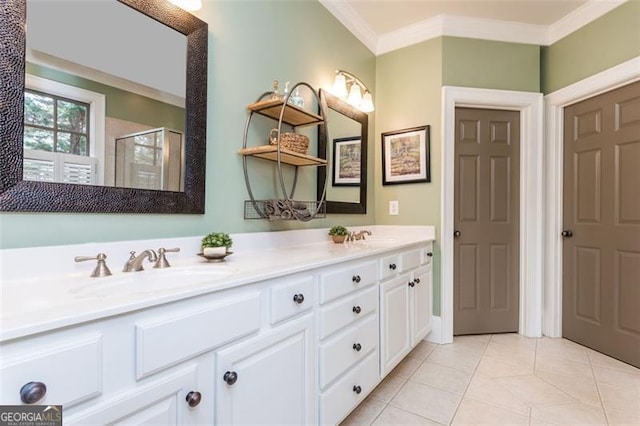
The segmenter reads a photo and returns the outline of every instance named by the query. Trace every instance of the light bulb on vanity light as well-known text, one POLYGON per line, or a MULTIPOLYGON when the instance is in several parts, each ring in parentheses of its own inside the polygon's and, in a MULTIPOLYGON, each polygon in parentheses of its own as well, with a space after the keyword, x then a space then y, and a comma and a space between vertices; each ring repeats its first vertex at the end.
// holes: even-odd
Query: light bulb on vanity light
POLYGON ((335 77, 332 91, 334 95, 344 99, 346 98, 348 93, 346 83, 346 79, 344 74, 337 73, 335 77))
POLYGON ((362 99, 362 101, 359 108, 362 112, 368 113, 374 111, 374 107, 371 93, 368 91, 366 91, 362 99))
POLYGON ((353 85, 352 83, 350 90, 349 89, 348 103, 357 108, 360 108, 360 106, 362 102, 362 95, 359 84, 354 83, 353 85))
POLYGON ((169 2, 187 11, 195 11, 199 10, 202 6, 202 4, 201 0, 169 0, 169 2))

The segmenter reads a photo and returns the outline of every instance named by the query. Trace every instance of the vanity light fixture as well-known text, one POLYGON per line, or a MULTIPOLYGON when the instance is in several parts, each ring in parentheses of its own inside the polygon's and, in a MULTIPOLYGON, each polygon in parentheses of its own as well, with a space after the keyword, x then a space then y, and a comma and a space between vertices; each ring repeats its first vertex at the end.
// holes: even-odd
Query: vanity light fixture
POLYGON ((372 96, 365 84, 354 75, 346 71, 341 70, 337 70, 332 91, 333 94, 345 100, 350 104, 364 112, 367 113, 374 111, 372 96))
POLYGON ((199 10, 202 6, 202 4, 201 0, 169 0, 169 2, 187 11, 195 11, 199 10))

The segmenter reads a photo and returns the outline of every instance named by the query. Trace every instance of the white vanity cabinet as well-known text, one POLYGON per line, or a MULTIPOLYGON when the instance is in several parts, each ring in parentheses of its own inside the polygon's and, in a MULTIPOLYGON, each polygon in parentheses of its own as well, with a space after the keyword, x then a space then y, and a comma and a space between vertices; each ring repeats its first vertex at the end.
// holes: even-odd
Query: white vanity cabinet
POLYGON ((431 257, 425 253, 432 253, 432 242, 423 249, 415 249, 384 257, 381 261, 381 276, 382 282, 380 288, 380 326, 381 374, 383 378, 431 331, 432 313, 432 274, 431 257))
POLYGON ((299 268, 261 280, 252 277, 234 286, 93 319, 5 340, 0 343, 0 404, 22 404, 20 390, 29 382, 33 395, 43 391, 43 397, 31 403, 64 406, 63 421, 70 425, 126 424, 131 425, 336 424, 343 420, 431 330, 432 279, 431 244, 423 241, 353 257, 344 246, 346 258, 299 268))

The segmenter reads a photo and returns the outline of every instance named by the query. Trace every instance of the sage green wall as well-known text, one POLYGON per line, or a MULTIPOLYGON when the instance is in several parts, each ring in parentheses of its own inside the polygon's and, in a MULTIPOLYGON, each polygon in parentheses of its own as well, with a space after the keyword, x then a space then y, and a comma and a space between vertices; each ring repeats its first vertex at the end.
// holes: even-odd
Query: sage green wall
MULTIPOLYGON (((139 239, 202 235, 213 230, 240 232, 325 227, 339 222, 347 226, 374 223, 374 185, 370 185, 368 215, 334 215, 307 223, 276 223, 243 220, 243 201, 248 198, 244 184, 241 157, 236 154, 241 145, 247 105, 255 100, 258 95, 270 88, 272 80, 306 81, 315 87, 331 87, 335 69, 345 69, 357 75, 372 88, 375 81, 375 57, 317 1, 278 2, 268 1, 248 2, 203 2, 203 8, 195 14, 209 24, 209 61, 206 202, 206 213, 202 215, 161 215, 0 213, 0 247, 9 248, 139 239)), ((256 180, 264 181, 273 187, 274 178, 273 167, 257 167, 256 180)), ((306 183, 313 179, 313 191, 300 191, 301 196, 315 194, 315 181, 312 176, 306 176, 306 183)), ((374 140, 374 116, 370 114, 370 138, 374 140)), ((374 167, 370 167, 369 181, 373 182, 374 167)), ((375 145, 371 143, 370 159, 375 145)), ((273 123, 264 123, 267 130, 273 123)))
MULTIPOLYGON (((442 37, 424 42, 378 56, 376 66, 376 109, 375 156, 374 161, 376 173, 375 185, 376 191, 376 202, 375 215, 377 224, 392 225, 434 225, 438 236, 440 220, 441 161, 441 98, 442 76, 442 37), (430 125, 431 182, 383 186, 381 164, 382 151, 380 135, 384 132, 414 127, 423 125, 430 125), (390 200, 397 200, 399 204, 399 216, 390 216, 388 210, 390 200)), ((434 249, 434 314, 440 315, 440 277, 439 246, 437 240, 434 249)))
POLYGON ((64 72, 36 64, 26 63, 26 73, 72 86, 103 94, 105 98, 106 116, 147 125, 153 127, 165 127, 184 132, 185 118, 185 109, 117 88, 64 72))
POLYGON ((545 95, 633 58, 640 56, 640 0, 630 0, 601 17, 548 47, 542 47, 542 90, 545 95))
POLYGON ((540 72, 540 48, 536 45, 502 42, 454 37, 443 37, 443 55, 442 59, 443 77, 443 85, 492 89, 512 90, 532 92, 539 92, 540 72))

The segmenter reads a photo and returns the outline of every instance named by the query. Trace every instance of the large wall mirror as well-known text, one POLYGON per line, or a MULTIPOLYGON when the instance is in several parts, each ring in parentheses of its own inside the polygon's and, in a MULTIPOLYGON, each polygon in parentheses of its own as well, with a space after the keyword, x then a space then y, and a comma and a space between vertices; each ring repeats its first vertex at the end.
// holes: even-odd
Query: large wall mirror
POLYGON ((368 116, 341 99, 321 89, 320 98, 323 109, 326 113, 327 124, 326 129, 327 135, 324 134, 324 126, 319 126, 319 142, 318 153, 325 154, 328 161, 328 168, 318 168, 318 197, 321 197, 323 187, 326 179, 326 213, 366 214, 368 129, 368 116))
POLYGON ((2 125, 0 129, 0 210, 16 211, 159 213, 204 213, 207 77, 207 24, 165 0, 120 0, 75 2, 43 0, 16 0, 4 6, 0 14, 0 34, 2 45, 11 47, 0 55, 2 125))

